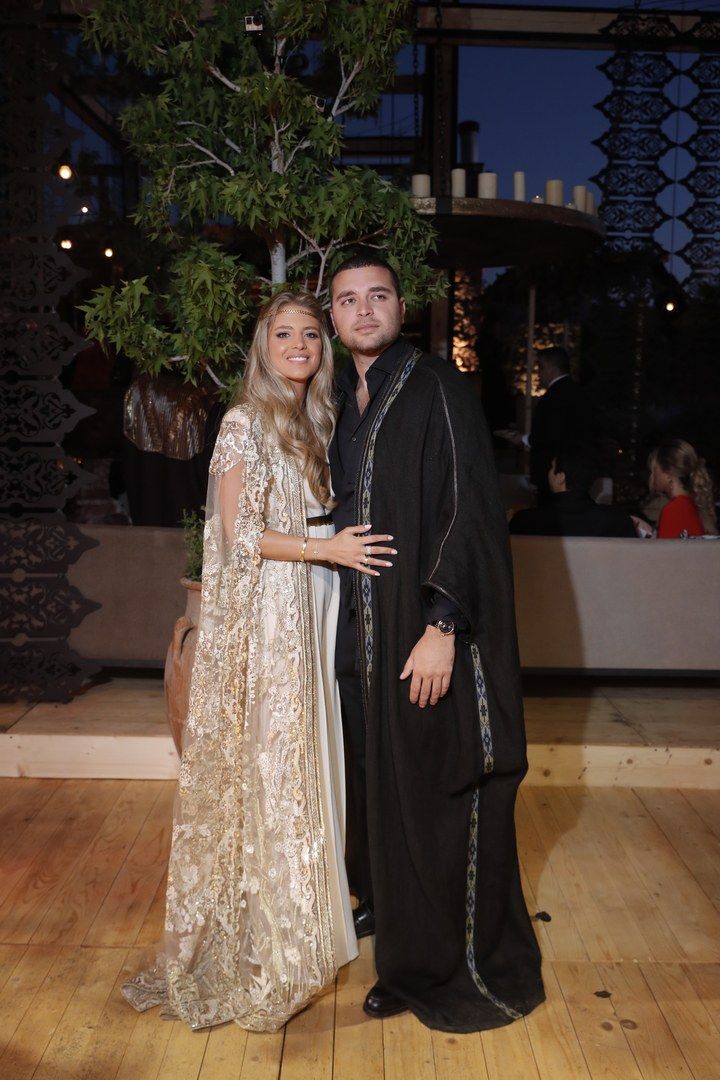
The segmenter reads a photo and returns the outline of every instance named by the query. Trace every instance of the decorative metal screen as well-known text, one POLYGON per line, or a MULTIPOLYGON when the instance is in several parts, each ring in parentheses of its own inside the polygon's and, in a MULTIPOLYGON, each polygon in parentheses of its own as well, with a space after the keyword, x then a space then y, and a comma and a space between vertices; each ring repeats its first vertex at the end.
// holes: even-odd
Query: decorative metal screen
POLYGON ((0 524, 0 698, 63 701, 97 668, 72 652, 66 642, 71 629, 98 605, 85 599, 67 580, 67 568, 93 543, 63 519, 62 508, 84 479, 84 472, 61 448, 63 438, 90 410, 80 404, 58 379, 63 368, 86 343, 57 315, 57 304, 83 274, 55 242, 56 231, 74 210, 72 184, 61 180, 56 169, 75 134, 53 108, 52 88, 58 72, 58 58, 45 23, 45 4, 30 0, 3 0, 3 71, 0 202, 0 272, 2 276, 0 374, 3 420, 0 442, 0 487, 3 518, 0 524))

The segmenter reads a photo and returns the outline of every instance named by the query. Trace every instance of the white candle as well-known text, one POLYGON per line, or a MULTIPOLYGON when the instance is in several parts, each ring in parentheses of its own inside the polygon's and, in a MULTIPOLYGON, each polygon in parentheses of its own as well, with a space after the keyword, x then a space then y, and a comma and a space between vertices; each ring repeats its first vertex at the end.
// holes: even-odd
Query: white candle
POLYGON ((515 171, 513 175, 513 196, 516 201, 525 201, 526 197, 526 192, 525 175, 524 171, 515 171))
POLYGON ((572 200, 577 210, 581 212, 586 212, 587 188, 583 185, 575 185, 572 190, 573 194, 573 198, 572 200))
POLYGON ((587 191, 586 197, 585 212, 589 214, 596 215, 597 211, 596 208, 594 195, 591 191, 587 191))
POLYGON ((466 172, 464 168, 454 168, 451 172, 451 194, 453 198, 464 198, 466 194, 466 172))
POLYGON ((478 177, 478 198, 494 199, 497 198, 497 174, 493 172, 481 172, 478 177))
POLYGON ((562 207, 564 205, 563 186, 562 180, 552 179, 545 182, 545 204, 562 207))
POLYGON ((420 198, 428 198, 431 194, 431 178, 429 174, 413 174, 411 180, 411 192, 413 197, 420 198))

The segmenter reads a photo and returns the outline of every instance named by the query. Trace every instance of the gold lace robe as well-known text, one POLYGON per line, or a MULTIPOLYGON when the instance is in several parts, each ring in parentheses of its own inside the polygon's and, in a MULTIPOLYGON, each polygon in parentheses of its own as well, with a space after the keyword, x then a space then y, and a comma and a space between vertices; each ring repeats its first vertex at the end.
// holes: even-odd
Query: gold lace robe
POLYGON ((122 989, 129 1002, 142 1011, 158 1003, 196 1029, 233 1020, 251 1031, 275 1031, 333 980, 336 974, 327 845, 332 843, 332 823, 324 821, 320 795, 318 711, 314 678, 310 568, 303 563, 262 560, 259 541, 265 528, 303 536, 306 516, 302 479, 297 466, 268 441, 257 416, 246 406, 237 406, 225 414, 211 465, 205 528, 201 613, 173 830, 168 881, 164 952, 155 971, 141 974, 122 989), (233 540, 229 543, 220 516, 221 497, 238 507, 233 540))

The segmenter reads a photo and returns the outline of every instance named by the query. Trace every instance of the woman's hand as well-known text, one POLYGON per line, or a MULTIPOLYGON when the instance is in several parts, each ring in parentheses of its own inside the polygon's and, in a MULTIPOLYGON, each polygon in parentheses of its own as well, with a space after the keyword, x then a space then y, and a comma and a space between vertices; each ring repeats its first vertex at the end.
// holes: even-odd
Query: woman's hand
POLYGON ((380 572, 373 567, 391 567, 394 563, 377 557, 383 555, 396 555, 398 550, 383 545, 393 540, 393 537, 385 534, 369 534, 370 526, 348 526, 333 537, 321 541, 321 556, 323 561, 335 563, 374 576, 379 576, 380 572))

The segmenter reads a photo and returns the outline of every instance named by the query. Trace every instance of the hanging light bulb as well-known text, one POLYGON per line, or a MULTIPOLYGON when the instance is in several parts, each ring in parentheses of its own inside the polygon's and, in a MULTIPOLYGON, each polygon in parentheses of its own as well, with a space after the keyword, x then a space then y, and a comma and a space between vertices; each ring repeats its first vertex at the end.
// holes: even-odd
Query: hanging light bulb
POLYGON ((68 250, 72 248, 72 241, 68 238, 64 238, 59 242, 62 249, 68 250))
POLYGON ((89 208, 86 204, 81 207, 81 212, 82 214, 86 214, 89 212, 89 208))
POLYGON ((114 254, 114 250, 110 247, 109 246, 104 249, 104 254, 106 258, 112 258, 114 254))
POLYGON ((667 300, 665 303, 665 308, 666 312, 670 313, 674 312, 676 308, 676 303, 672 300, 667 300))
POLYGON ((63 180, 68 181, 73 177, 73 170, 71 166, 67 163, 63 163, 58 166, 57 172, 58 176, 63 180))

